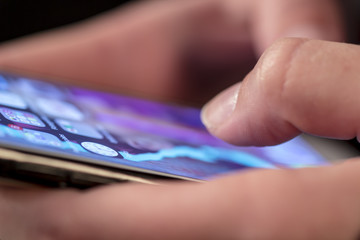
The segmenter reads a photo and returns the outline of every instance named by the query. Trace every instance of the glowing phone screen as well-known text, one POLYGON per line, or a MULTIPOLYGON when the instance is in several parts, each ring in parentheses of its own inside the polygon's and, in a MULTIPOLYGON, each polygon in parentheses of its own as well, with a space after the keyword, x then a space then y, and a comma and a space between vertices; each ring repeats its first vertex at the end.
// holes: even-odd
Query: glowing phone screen
POLYGON ((76 160, 135 170, 146 170, 151 172, 196 179, 208 179, 214 176, 228 172, 250 168, 294 168, 323 165, 328 163, 301 138, 296 138, 286 143, 272 147, 236 147, 228 144, 210 135, 201 123, 199 110, 193 108, 173 106, 79 88, 55 85, 37 80, 11 75, 0 75, 0 142, 7 146, 18 148, 23 147, 30 151, 57 156, 61 155, 76 160))

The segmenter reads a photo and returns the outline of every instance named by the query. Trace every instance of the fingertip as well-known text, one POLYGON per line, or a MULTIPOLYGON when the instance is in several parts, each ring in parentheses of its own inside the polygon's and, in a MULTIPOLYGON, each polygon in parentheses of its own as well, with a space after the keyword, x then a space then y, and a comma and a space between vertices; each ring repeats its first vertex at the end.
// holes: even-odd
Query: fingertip
POLYGON ((212 100, 204 106, 201 112, 201 119, 205 126, 212 132, 216 132, 217 129, 221 128, 231 116, 235 109, 237 102, 239 91, 240 83, 227 89, 219 94, 212 100))
POLYGON ((213 135, 232 144, 246 146, 260 146, 278 144, 294 137, 299 134, 299 130, 287 121, 281 113, 284 108, 284 104, 280 98, 283 87, 285 74, 288 64, 296 50, 307 41, 303 39, 284 39, 271 46, 261 58, 255 67, 242 82, 237 84, 226 90, 218 95, 205 106, 202 111, 202 119, 204 124, 213 135))

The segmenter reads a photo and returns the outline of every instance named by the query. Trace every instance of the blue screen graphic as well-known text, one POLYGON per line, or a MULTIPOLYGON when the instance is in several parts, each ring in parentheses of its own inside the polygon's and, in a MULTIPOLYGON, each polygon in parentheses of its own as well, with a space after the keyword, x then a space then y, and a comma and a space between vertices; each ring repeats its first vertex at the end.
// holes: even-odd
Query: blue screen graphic
POLYGON ((208 179, 220 174, 252 168, 293 168, 326 165, 326 161, 301 138, 296 138, 286 143, 271 147, 237 147, 226 143, 210 135, 201 122, 199 110, 194 108, 174 106, 79 88, 62 86, 27 78, 10 75, 0 75, 0 142, 8 146, 23 146, 32 151, 46 153, 52 155, 64 154, 78 161, 109 164, 114 167, 139 170, 143 169, 164 174, 196 179, 208 179))

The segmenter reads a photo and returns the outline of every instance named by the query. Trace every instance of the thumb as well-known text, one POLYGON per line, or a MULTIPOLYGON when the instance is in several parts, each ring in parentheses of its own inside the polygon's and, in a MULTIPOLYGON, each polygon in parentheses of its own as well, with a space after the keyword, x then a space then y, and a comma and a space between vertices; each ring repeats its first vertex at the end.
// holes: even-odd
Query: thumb
POLYGON ((291 139, 301 132, 305 132, 319 136, 341 139, 350 139, 359 135, 360 112, 358 109, 360 84, 359 77, 360 72, 357 64, 360 60, 360 46, 315 40, 285 39, 276 43, 265 52, 252 72, 247 76, 243 82, 234 86, 220 94, 204 107, 202 114, 203 121, 211 133, 233 144, 246 145, 273 145, 291 139))

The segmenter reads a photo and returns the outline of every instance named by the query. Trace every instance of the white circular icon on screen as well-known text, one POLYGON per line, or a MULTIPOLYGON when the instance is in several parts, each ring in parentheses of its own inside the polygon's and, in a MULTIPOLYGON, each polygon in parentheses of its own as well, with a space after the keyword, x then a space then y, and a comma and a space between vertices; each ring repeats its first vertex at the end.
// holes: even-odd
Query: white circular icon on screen
POLYGON ((110 157, 114 157, 118 156, 118 153, 114 150, 111 148, 104 145, 92 142, 82 142, 81 145, 87 150, 94 153, 101 155, 110 157))

